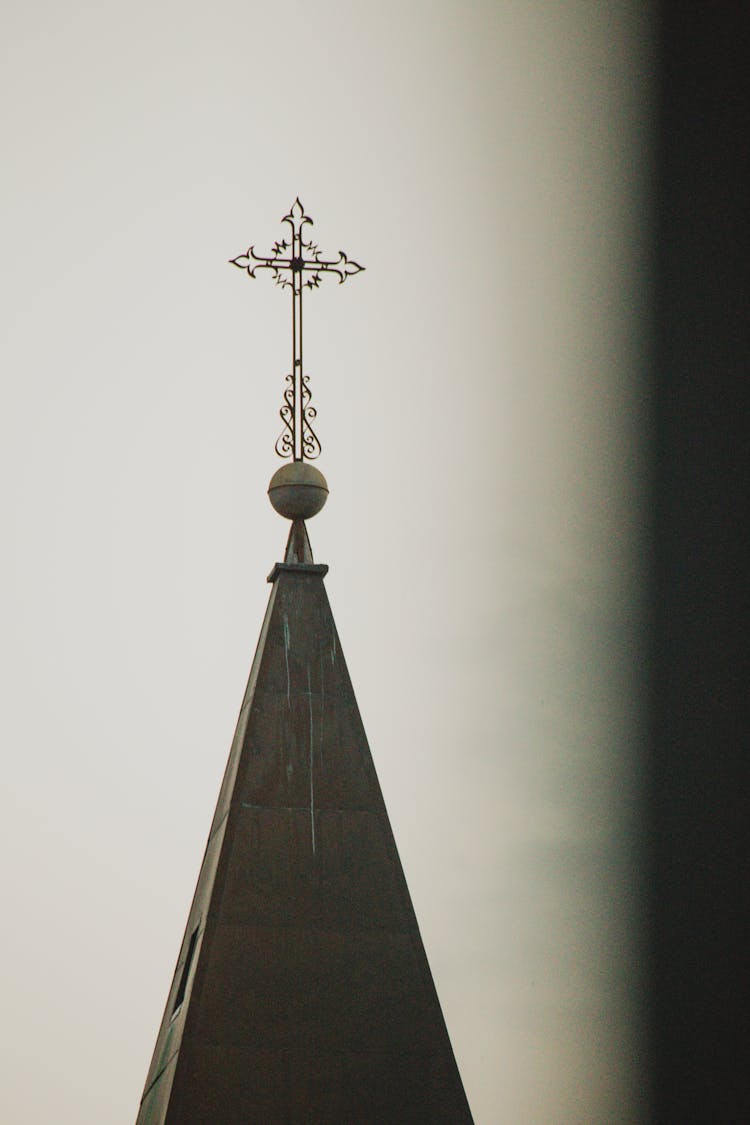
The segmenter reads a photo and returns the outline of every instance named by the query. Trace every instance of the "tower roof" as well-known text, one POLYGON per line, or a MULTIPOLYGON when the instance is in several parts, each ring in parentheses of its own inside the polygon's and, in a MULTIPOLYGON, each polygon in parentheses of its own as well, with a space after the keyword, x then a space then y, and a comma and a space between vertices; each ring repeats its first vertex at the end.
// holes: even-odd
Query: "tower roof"
POLYGON ((303 522, 293 523, 286 558, 269 575, 272 589, 136 1125, 291 1125, 404 1122, 455 1125, 472 1120, 442 1015, 324 585, 327 567, 314 564, 303 522))

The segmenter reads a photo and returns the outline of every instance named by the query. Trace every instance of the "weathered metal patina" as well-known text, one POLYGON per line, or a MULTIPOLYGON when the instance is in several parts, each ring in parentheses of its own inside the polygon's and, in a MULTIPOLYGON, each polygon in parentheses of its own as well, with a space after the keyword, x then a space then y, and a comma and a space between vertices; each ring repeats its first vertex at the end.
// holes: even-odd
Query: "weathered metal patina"
POLYGON ((328 497, 328 487, 326 479, 317 468, 302 461, 294 461, 280 467, 274 474, 269 485, 268 493, 271 504, 277 512, 286 518, 303 520, 310 519, 322 509, 328 497))
POLYGON ((286 558, 271 573, 272 590, 136 1125, 464 1125, 472 1120, 448 1036, 324 586, 326 567, 314 564, 303 522, 292 524, 286 558))

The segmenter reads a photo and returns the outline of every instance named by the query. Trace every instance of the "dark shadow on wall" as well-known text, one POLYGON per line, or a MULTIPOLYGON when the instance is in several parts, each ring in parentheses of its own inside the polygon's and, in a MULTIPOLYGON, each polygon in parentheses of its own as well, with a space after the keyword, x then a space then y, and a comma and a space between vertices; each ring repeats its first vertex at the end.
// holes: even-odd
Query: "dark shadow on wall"
POLYGON ((659 4, 658 103, 655 197, 656 241, 651 680, 650 833, 651 849, 651 1050, 654 1120, 659 1125, 750 1122, 750 881, 748 771, 750 748, 748 724, 748 537, 750 462, 748 455, 747 391, 750 380, 750 3, 674 3, 659 4))

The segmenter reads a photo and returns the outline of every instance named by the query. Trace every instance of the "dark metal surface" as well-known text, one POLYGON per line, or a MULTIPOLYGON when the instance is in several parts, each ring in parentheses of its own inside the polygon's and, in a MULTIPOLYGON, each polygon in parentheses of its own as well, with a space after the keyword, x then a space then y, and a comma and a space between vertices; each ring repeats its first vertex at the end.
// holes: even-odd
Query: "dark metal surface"
POLYGON ((319 567, 314 565, 302 525, 291 532, 286 558, 311 560, 278 565, 194 899, 136 1125, 467 1125, 472 1119, 449 1040, 319 567))
POLYGON ((311 423, 316 419, 316 410, 310 403, 309 377, 303 371, 302 304, 303 289, 316 289, 326 274, 336 275, 341 283, 364 268, 340 251, 337 259, 324 259, 317 244, 303 237, 303 228, 313 223, 297 197, 289 213, 281 220, 290 226, 291 240, 276 241, 269 256, 257 255, 252 245, 247 252, 229 261, 254 278, 258 269, 270 269, 277 284, 292 291, 292 372, 286 375, 286 383, 280 415, 285 426, 276 442, 276 452, 283 458, 292 457, 295 461, 315 459, 321 451, 320 443, 311 423))

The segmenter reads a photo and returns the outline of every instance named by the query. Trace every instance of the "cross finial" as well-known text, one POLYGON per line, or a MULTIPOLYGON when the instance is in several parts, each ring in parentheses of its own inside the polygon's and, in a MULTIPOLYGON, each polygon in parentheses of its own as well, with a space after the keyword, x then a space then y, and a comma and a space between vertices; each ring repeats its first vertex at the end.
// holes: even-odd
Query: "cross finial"
POLYGON ((257 269, 270 269, 278 285, 292 290, 292 372, 287 376, 280 415, 285 426, 276 442, 276 452, 283 458, 292 457, 294 461, 314 460, 322 449, 311 423, 315 420, 316 410, 310 403, 309 376, 304 374, 302 339, 302 295, 305 288, 316 289, 325 274, 336 274, 340 283, 364 269, 340 250, 337 259, 325 260, 316 243, 303 236, 304 227, 313 223, 297 196, 289 212, 281 221, 290 226, 290 237, 276 242, 268 256, 257 255, 252 245, 245 253, 231 260, 231 264, 245 270, 249 276, 255 278, 257 269))

